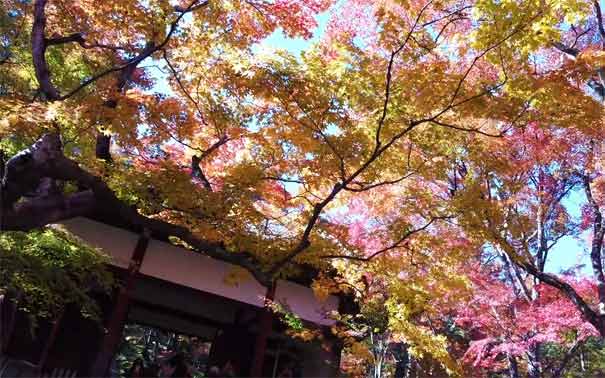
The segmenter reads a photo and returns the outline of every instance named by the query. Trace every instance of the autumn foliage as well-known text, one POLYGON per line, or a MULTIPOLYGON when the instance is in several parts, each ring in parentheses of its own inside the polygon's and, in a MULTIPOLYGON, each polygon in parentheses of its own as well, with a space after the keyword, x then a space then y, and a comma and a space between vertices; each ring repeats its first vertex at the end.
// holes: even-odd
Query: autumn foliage
POLYGON ((605 194, 602 163, 605 36, 600 3, 582 0, 422 0, 416 1, 244 0, 136 1, 0 0, 0 146, 2 150, 2 198, 0 228, 5 231, 31 231, 75 216, 96 216, 138 229, 244 268, 247 275, 267 286, 276 279, 312 274, 319 298, 335 292, 357 300, 360 315, 332 314, 338 321, 334 331, 363 373, 388 374, 377 363, 392 363, 395 376, 454 374, 559 377, 577 367, 582 348, 605 336, 605 282, 601 251, 605 234, 602 216, 605 194), (315 41, 297 56, 263 42, 272 33, 315 41), (557 255, 583 251, 590 268, 555 271, 557 255), (578 251, 568 251, 557 246, 573 239, 578 251), (328 20, 318 29, 318 15, 328 20))

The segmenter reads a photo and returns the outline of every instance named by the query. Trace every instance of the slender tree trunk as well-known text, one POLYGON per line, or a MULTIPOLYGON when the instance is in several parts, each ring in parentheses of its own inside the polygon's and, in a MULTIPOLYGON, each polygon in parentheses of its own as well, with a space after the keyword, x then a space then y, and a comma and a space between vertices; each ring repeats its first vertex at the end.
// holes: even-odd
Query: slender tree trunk
POLYGON ((369 375, 373 378, 382 378, 383 370, 383 366, 385 361, 386 351, 386 346, 385 339, 383 335, 375 334, 372 332, 370 336, 371 341, 372 345, 372 353, 374 358, 374 362, 369 375))
POLYGON ((528 365, 528 378, 542 378, 541 354, 541 344, 538 343, 530 348, 527 353, 528 365))
POLYGON ((4 151, 0 149, 0 232, 3 228, 3 214, 4 210, 3 201, 3 194, 2 192, 4 175, 5 171, 5 160, 4 151))
POLYGON ((567 352, 561 360, 559 367, 552 370, 553 372, 550 378, 560 378, 564 372, 568 365, 573 359, 575 357, 576 353, 580 352, 580 362, 582 362, 582 357, 581 353, 583 341, 577 339, 576 341, 567 352))
POLYGON ((605 275, 603 270, 602 251, 603 242, 605 235, 605 227, 603 224, 603 217, 599 206, 592 194, 590 177, 586 174, 583 178, 583 183, 585 194, 593 216, 593 234, 591 246, 591 252, 590 257, 593 270, 597 283, 598 295, 599 301, 597 314, 598 320, 597 329, 602 337, 605 337, 605 275))
POLYGON ((509 375, 509 378, 520 378, 518 367, 518 364, 516 359, 514 355, 507 354, 507 358, 509 365, 508 371, 509 375))
POLYGON ((416 359, 412 357, 411 361, 410 378, 418 378, 419 376, 419 372, 420 368, 418 363, 416 359))
POLYGON ((410 368, 410 357, 407 345, 403 343, 398 343, 395 347, 393 352, 396 360, 396 367, 394 375, 394 378, 409 378, 410 368))

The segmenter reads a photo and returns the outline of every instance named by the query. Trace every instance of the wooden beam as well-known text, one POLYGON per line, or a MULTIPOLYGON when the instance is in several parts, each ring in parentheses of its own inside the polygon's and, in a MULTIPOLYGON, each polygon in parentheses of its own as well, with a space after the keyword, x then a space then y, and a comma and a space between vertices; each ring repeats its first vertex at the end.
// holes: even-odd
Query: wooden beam
POLYGON ((112 359, 118 348, 120 343, 124 326, 127 319, 130 299, 130 294, 134 287, 135 282, 146 252, 150 237, 150 233, 147 229, 143 231, 138 240, 132 255, 128 269, 125 275, 124 283, 119 289, 103 340, 99 352, 90 372, 92 376, 106 376, 112 359))

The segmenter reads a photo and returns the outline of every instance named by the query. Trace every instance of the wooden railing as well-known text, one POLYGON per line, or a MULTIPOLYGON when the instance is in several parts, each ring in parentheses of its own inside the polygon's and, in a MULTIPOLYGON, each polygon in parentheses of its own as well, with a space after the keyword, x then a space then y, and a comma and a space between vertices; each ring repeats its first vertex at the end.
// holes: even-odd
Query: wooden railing
POLYGON ((49 378, 74 378, 78 375, 76 370, 56 368, 48 373, 41 373, 39 367, 36 365, 25 361, 12 359, 4 355, 0 355, 0 378, 10 378, 25 377, 30 378, 34 377, 49 378))
POLYGON ((77 372, 73 370, 67 369, 60 369, 54 368, 56 369, 53 369, 50 375, 44 374, 41 376, 44 378, 75 378, 77 374, 77 372))

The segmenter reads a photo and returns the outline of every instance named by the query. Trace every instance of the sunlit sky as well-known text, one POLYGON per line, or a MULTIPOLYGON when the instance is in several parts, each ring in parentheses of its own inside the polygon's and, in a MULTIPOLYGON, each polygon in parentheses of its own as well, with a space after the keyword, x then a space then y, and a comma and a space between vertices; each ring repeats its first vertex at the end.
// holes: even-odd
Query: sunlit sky
MULTIPOLYGON (((565 237, 560 240, 550 252, 546 264, 546 270, 558 274, 561 270, 565 270, 580 264, 586 265, 580 271, 585 274, 590 274, 590 268, 589 251, 586 250, 587 243, 584 242, 589 233, 585 232, 577 238, 573 237, 565 237)), ((284 35, 280 29, 276 31, 259 45, 260 48, 268 48, 283 49, 295 55, 298 55, 312 44, 317 41, 325 30, 329 16, 329 12, 325 12, 317 17, 318 25, 313 34, 313 38, 307 40, 300 38, 289 38, 284 35)), ((579 211, 581 204, 585 201, 583 193, 579 189, 575 189, 564 201, 564 205, 570 210, 572 216, 577 219, 580 215, 579 211)))
MULTIPOLYGON (((546 270, 557 273, 562 269, 568 269, 575 265, 582 264, 586 265, 579 271, 584 274, 591 274, 589 253, 586 249, 589 244, 585 242, 586 238, 590 235, 587 230, 577 238, 569 237, 562 238, 551 251, 546 266, 546 270)), ((577 187, 563 202, 575 219, 579 219, 581 206, 585 201, 585 197, 581 190, 577 187)))
MULTIPOLYGON (((579 264, 585 265, 580 271, 582 274, 591 274, 589 253, 586 249, 587 243, 585 242, 588 232, 586 232, 578 237, 565 237, 561 239, 549 253, 546 265, 546 270, 554 273, 558 273, 562 270, 566 270, 579 264)), ((328 11, 316 16, 317 26, 313 32, 313 36, 309 39, 299 38, 290 38, 286 36, 281 29, 278 29, 253 48, 259 51, 265 49, 269 50, 276 49, 285 50, 294 55, 297 56, 319 40, 326 29, 327 24, 330 17, 330 12, 328 11)), ((579 210, 582 204, 585 200, 583 193, 577 188, 564 200, 564 204, 570 211, 572 216, 577 219, 580 215, 579 210)), ((154 70, 153 76, 156 80, 156 84, 152 90, 156 92, 169 93, 172 91, 167 84, 167 73, 163 73, 158 70, 154 70)), ((294 187, 285 189, 291 189, 295 191, 294 187)))

